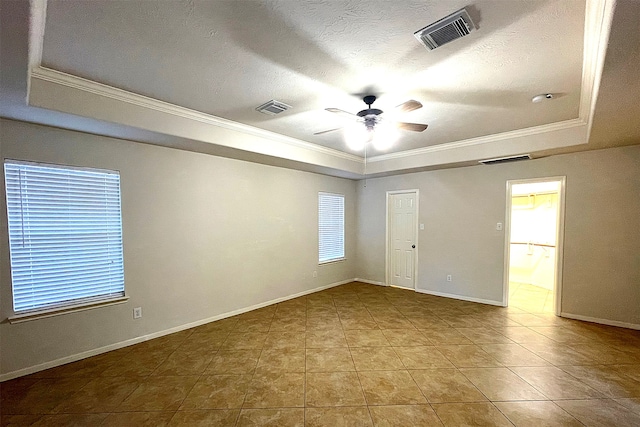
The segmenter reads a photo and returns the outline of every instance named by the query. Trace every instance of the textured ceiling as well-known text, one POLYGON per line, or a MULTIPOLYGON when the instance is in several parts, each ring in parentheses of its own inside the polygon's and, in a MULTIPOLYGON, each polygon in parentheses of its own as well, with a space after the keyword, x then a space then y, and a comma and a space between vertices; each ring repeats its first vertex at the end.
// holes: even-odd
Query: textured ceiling
POLYGON ((479 1, 469 6, 468 1, 313 1, 307 0, 265 1, 96 1, 48 0, 42 65, 140 94, 341 151, 347 151, 340 131, 314 137, 313 133, 343 125, 340 117, 323 110, 328 106, 355 112, 365 107, 359 97, 370 92, 380 96, 375 106, 385 111, 408 99, 420 100, 425 108, 398 116, 400 120, 430 124, 424 133, 403 132, 401 139, 390 151, 401 151, 577 118, 580 93, 585 5, 582 1, 553 0, 545 1, 479 1), (471 35, 429 52, 413 38, 414 31, 465 6, 480 29, 471 35), (275 117, 259 114, 254 108, 273 98, 293 106, 291 110, 275 117), (549 91, 560 95, 548 103, 531 104, 531 96, 549 91))

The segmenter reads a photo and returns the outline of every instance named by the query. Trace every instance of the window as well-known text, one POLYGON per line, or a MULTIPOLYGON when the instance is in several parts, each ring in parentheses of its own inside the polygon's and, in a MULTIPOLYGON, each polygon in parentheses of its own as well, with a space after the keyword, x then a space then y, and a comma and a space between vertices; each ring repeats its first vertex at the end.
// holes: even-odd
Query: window
POLYGON ((329 262, 344 259, 345 254, 344 247, 344 196, 339 194, 319 193, 318 201, 319 247, 319 263, 329 262))
POLYGON ((4 164, 8 219, 14 314, 21 314, 100 302, 124 296, 124 281, 119 173, 115 172, 8 161, 4 164))

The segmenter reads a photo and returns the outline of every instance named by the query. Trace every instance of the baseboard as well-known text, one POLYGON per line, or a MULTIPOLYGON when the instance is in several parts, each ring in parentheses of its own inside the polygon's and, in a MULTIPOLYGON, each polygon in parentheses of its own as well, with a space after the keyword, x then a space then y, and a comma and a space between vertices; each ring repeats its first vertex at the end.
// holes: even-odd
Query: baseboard
POLYGON ((360 278, 356 278, 352 280, 355 281, 370 284, 380 286, 384 286, 384 287, 388 286, 386 283, 382 282, 365 279, 360 278))
POLYGON ((580 315, 569 313, 561 312, 559 316, 563 317, 578 320, 601 324, 611 326, 620 327, 637 330, 640 330, 640 324, 629 323, 606 319, 592 317, 580 315))
POLYGON ((499 306, 503 306, 502 301, 489 300, 472 297, 453 294, 439 292, 421 289, 416 289, 416 292, 437 296, 449 298, 466 301, 485 304, 499 306))
POLYGON ((215 321, 230 317, 267 306, 321 291, 355 281, 359 281, 359 279, 348 279, 301 292, 287 296, 278 298, 244 308, 225 313, 179 326, 134 338, 83 352, 61 358, 33 366, 2 374, 0 374, 0 382, 9 380, 73 362, 129 346, 202 325, 215 321))

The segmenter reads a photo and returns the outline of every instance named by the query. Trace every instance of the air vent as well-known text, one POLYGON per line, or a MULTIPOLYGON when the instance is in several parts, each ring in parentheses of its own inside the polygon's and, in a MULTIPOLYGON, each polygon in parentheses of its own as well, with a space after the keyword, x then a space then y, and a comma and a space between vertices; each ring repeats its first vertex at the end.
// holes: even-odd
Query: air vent
POLYGON ((520 155, 504 157, 500 158, 488 159, 479 161, 479 163, 486 165, 490 165, 495 164, 513 162, 517 161, 528 160, 532 157, 528 154, 523 154, 525 155, 520 155))
POLYGON ((276 115, 281 113, 291 108, 291 106, 275 100, 271 100, 263 104, 256 108, 256 110, 262 113, 269 115, 276 115))
POLYGON ((414 33, 414 35, 427 49, 432 50, 456 39, 466 36, 476 29, 475 25, 472 21, 466 9, 462 9, 437 21, 414 33))

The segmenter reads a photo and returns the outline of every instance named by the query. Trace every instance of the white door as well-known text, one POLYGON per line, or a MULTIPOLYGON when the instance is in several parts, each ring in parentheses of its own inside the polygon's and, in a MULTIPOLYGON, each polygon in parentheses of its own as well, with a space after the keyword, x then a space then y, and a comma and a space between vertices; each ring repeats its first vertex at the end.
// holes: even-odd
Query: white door
POLYGON ((406 288, 415 289, 415 259, 417 240, 417 229, 416 225, 417 211, 417 192, 408 192, 406 193, 393 193, 388 195, 388 217, 389 255, 390 285, 406 288))

